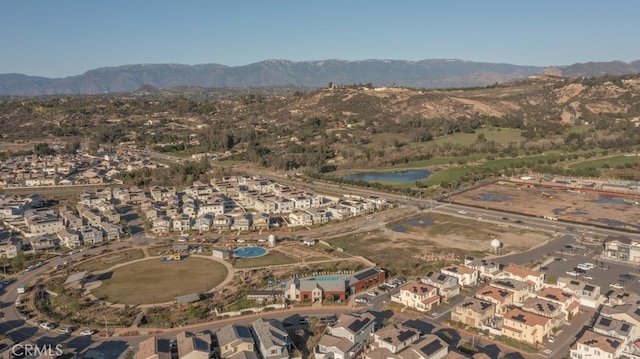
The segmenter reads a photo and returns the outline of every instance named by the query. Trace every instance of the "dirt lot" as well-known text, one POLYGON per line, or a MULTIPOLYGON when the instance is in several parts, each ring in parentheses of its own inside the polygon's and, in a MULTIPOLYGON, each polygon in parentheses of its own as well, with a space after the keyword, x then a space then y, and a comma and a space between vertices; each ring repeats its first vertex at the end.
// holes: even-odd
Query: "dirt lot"
POLYGON ((525 251, 535 246, 540 245, 551 239, 549 234, 504 227, 497 224, 432 213, 424 214, 416 213, 414 217, 392 223, 379 230, 328 240, 333 246, 343 248, 347 253, 363 255, 378 265, 395 273, 420 273, 446 263, 458 262, 468 255, 483 256, 492 254, 490 243, 494 238, 499 240, 504 244, 499 254, 525 251))
POLYGON ((474 189, 454 196, 454 201, 461 204, 526 214, 541 217, 548 216, 563 220, 595 225, 636 231, 640 231, 640 206, 633 203, 635 200, 632 196, 625 201, 623 198, 596 193, 550 189, 543 187, 516 187, 494 183, 489 185, 474 189))

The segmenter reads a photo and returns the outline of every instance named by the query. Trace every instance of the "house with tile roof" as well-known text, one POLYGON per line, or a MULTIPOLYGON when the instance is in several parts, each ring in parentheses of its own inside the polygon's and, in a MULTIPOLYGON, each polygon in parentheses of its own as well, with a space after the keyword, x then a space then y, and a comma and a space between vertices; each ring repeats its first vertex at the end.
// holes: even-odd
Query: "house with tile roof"
POLYGON ((475 297, 482 300, 490 302, 496 305, 496 315, 501 316, 507 312, 509 306, 513 304, 513 293, 507 290, 492 286, 488 284, 476 292, 475 297))
POLYGON ((607 359, 616 358, 620 358, 622 354, 624 346, 622 340, 600 334, 590 330, 586 330, 578 339, 570 349, 570 354, 571 358, 607 359))
POLYGON ((509 279, 514 279, 520 281, 525 282, 533 286, 533 290, 536 291, 540 290, 543 286, 545 277, 543 272, 533 270, 520 266, 511 264, 504 267, 498 277, 509 279))
POLYGON ((389 325, 373 333, 373 341, 370 347, 372 351, 378 350, 387 351, 392 354, 396 354, 409 346, 414 342, 420 338, 420 332, 415 329, 402 324, 392 324, 394 325, 389 325))
POLYGON ((507 312, 503 317, 502 330, 501 328, 502 335, 518 341, 533 345, 540 343, 544 343, 552 329, 552 322, 550 318, 544 317, 533 313, 527 312, 519 308, 514 308, 507 312))
POLYGON ((409 282, 401 287, 399 293, 391 297, 392 301, 400 303, 410 308, 423 312, 427 312, 431 310, 436 306, 440 304, 441 299, 436 288, 419 282, 409 282))
POLYGON ((528 283, 513 279, 496 278, 491 281, 490 285, 502 289, 507 290, 513 293, 513 305, 521 305, 530 295, 532 290, 532 286, 528 283))
POLYGON ((461 287, 458 283, 458 279, 457 278, 443 273, 433 272, 430 271, 423 277, 419 280, 424 284, 429 285, 434 287, 438 289, 438 293, 443 300, 447 300, 459 294, 461 287))
POLYGON ((462 323, 474 328, 481 328, 487 321, 495 316, 496 310, 496 306, 494 303, 477 298, 466 297, 461 303, 453 307, 451 311, 451 320, 462 323))
POLYGON ((451 265, 441 269, 441 273, 457 278, 459 285, 463 286, 473 286, 477 284, 479 275, 479 271, 465 266, 457 265, 451 265))
POLYGON ((560 306, 560 310, 564 313, 564 319, 567 320, 576 315, 579 311, 580 304, 575 295, 574 295, 559 288, 553 287, 548 287, 537 293, 536 297, 546 301, 554 303, 560 306))

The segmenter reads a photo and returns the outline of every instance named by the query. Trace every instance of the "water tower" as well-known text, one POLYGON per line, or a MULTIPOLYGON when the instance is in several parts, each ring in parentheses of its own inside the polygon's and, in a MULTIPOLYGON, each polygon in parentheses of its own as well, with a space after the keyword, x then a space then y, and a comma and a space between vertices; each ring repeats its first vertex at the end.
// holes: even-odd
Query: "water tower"
POLYGON ((271 234, 268 237, 268 243, 270 247, 274 247, 276 244, 276 239, 275 235, 271 234))
POLYGON ((500 240, 494 238, 490 243, 492 253, 497 254, 499 254, 501 250, 503 244, 502 243, 500 240))

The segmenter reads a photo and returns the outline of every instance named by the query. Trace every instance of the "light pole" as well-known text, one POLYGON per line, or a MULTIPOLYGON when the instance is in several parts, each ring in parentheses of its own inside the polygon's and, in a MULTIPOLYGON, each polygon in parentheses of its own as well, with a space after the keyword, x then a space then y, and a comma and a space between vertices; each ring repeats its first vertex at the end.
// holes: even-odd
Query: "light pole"
POLYGON ((107 322, 106 316, 104 317, 105 323, 105 337, 109 337, 107 322))

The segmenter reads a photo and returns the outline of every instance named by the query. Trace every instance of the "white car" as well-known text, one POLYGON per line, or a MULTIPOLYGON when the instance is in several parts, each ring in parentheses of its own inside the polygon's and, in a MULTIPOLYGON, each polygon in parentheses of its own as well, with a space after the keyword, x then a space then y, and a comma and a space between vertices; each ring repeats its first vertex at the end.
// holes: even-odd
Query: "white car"
POLYGON ((45 322, 40 324, 40 327, 47 330, 51 330, 55 328, 55 325, 53 323, 47 322, 45 322))
POLYGON ((612 288, 619 289, 623 289, 625 288, 624 285, 618 282, 614 283, 611 283, 609 286, 612 288))
POLYGON ((582 276, 584 279, 591 280, 594 278, 590 275, 584 275, 582 276))
POLYGON ((70 334, 72 331, 73 330, 69 327, 60 327, 58 330, 59 333, 66 334, 70 334))
POLYGON ((466 214, 468 213, 464 210, 459 210, 458 213, 461 214, 466 214))
POLYGON ((574 271, 567 271, 566 274, 570 276, 576 277, 580 276, 580 274, 574 271))
POLYGON ((376 297, 379 293, 376 291, 368 291, 366 294, 371 297, 376 297))
POLYGON ((357 297, 355 300, 356 303, 359 303, 366 304, 370 301, 365 297, 357 297))
POLYGON ((94 332, 96 331, 89 329, 87 329, 80 332, 80 335, 85 336, 90 336, 96 333, 94 332))

